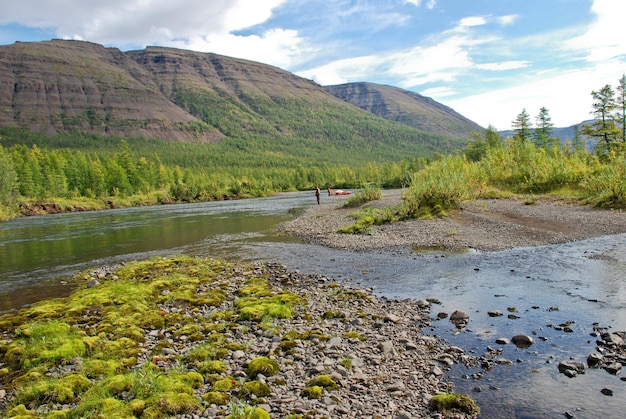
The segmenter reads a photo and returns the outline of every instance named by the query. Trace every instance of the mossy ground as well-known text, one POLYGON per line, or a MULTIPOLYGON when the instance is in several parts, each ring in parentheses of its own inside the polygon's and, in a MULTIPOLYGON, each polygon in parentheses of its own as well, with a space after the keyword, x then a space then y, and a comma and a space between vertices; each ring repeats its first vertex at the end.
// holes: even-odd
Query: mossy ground
MULTIPOLYGON (((278 364, 273 359, 261 357, 249 364, 250 381, 225 376, 227 367, 223 360, 230 351, 245 349, 244 345, 228 341, 224 334, 253 322, 271 324, 273 318, 287 318, 302 305, 302 297, 272 287, 262 271, 230 264, 225 261, 178 256, 130 263, 118 269, 97 286, 80 288, 67 298, 43 301, 32 306, 0 317, 0 360, 5 366, 0 372, 0 382, 9 394, 0 410, 3 417, 61 417, 65 418, 92 417, 167 417, 171 415, 200 412, 205 403, 228 405, 237 396, 266 396, 271 389, 253 379, 260 372, 267 376, 278 372, 278 364), (179 340, 192 341, 194 346, 183 356, 176 356, 173 348, 179 340)), ((263 418, 263 412, 257 409, 256 414, 263 418)))

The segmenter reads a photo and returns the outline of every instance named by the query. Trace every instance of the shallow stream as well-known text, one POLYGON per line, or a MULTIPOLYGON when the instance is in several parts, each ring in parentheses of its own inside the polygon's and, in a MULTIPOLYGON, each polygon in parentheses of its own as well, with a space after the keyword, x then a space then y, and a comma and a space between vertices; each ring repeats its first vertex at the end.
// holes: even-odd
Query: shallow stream
MULTIPOLYGON (((512 361, 511 365, 497 365, 488 370, 457 365, 448 374, 457 391, 470 394, 482 409, 482 418, 542 418, 563 417, 566 411, 578 418, 623 418, 626 411, 626 381, 603 370, 588 369, 584 375, 569 379, 557 371, 558 362, 570 359, 585 362, 587 356, 595 350, 595 337, 590 336, 595 322, 614 331, 626 331, 626 235, 608 236, 566 244, 484 253, 472 251, 453 253, 436 250, 353 252, 330 249, 304 243, 276 232, 276 225, 291 218, 304 207, 316 203, 313 193, 289 193, 269 198, 127 209, 24 218, 0 224, 0 310, 6 310, 44 298, 69 294, 71 289, 61 281, 84 269, 155 256, 181 253, 244 261, 275 261, 284 263, 289 269, 326 275, 337 280, 374 288, 377 294, 395 298, 423 299, 436 296, 442 303, 432 307, 433 324, 425 333, 439 336, 475 355, 482 355, 489 348, 503 351, 498 357, 512 361), (533 336, 534 344, 526 349, 494 343, 497 337, 509 338, 519 333, 533 336), (436 320, 439 313, 449 313, 460 309, 470 315, 468 327, 461 331, 446 319, 436 320), (572 333, 553 326, 572 321, 572 333), (489 310, 501 310, 502 317, 488 317, 489 310), (604 396, 601 389, 611 389, 614 396, 604 396)), ((322 200, 325 206, 344 198, 335 197, 322 200)))

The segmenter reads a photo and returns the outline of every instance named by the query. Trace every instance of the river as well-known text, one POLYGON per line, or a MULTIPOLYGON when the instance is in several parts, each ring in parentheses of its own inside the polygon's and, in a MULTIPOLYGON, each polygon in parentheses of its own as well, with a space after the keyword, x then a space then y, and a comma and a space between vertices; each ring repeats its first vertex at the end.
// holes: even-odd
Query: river
MULTIPOLYGON (((290 219, 304 207, 315 204, 315 196, 309 192, 280 194, 273 197, 233 201, 134 208, 22 218, 0 224, 0 310, 7 310, 45 298, 67 295, 72 290, 66 279, 85 269, 158 256, 184 253, 195 256, 210 256, 235 261, 275 261, 284 263, 291 270, 321 274, 357 285, 373 287, 378 295, 394 298, 438 298, 442 304, 432 306, 433 324, 425 333, 439 336, 475 355, 480 355, 490 348, 502 350, 500 357, 512 360, 512 365, 497 365, 488 370, 457 365, 448 374, 456 390, 470 395, 481 406, 482 418, 542 418, 563 417, 566 411, 578 418, 623 418, 626 410, 626 381, 599 369, 587 369, 585 374, 569 379, 557 371, 558 362, 570 359, 582 361, 595 350, 595 338, 590 335, 595 322, 614 331, 626 331, 626 235, 608 236, 566 244, 488 252, 447 253, 440 251, 416 251, 411 254, 380 251, 355 253, 311 245, 277 233, 276 225, 290 219), (449 313, 460 309, 470 315, 469 327, 460 331, 446 319, 436 320, 439 312, 449 313), (536 342, 528 349, 494 343, 497 337, 510 338, 519 332, 533 336, 536 342), (574 331, 567 333, 552 326, 570 322, 574 331), (505 316, 493 318, 487 315, 488 310, 501 310, 505 316), (612 389, 613 396, 603 395, 601 389, 612 389)), ((329 197, 323 205, 334 203, 329 197)))

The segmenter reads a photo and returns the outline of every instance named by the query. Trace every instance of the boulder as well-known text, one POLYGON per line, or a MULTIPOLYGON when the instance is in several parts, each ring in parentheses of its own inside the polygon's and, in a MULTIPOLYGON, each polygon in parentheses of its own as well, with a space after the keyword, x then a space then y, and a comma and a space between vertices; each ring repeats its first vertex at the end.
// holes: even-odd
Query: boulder
POLYGON ((526 348, 531 346, 534 342, 533 338, 527 335, 521 334, 513 336, 511 340, 513 344, 520 348, 526 348))

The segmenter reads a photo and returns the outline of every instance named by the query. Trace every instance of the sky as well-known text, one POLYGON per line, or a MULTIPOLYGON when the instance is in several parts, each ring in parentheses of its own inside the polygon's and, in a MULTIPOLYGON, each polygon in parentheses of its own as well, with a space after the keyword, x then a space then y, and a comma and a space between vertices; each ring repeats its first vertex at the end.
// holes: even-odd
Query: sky
POLYGON ((626 69, 626 1, 621 0, 123 0, 21 0, 5 2, 0 9, 0 45, 55 39, 85 40, 126 51, 159 46, 214 53, 266 63, 326 85, 363 81, 394 86, 430 97, 484 127, 506 130, 524 109, 534 122, 542 107, 547 108, 555 128, 570 126, 592 118, 592 92, 608 84, 615 90, 626 69))

